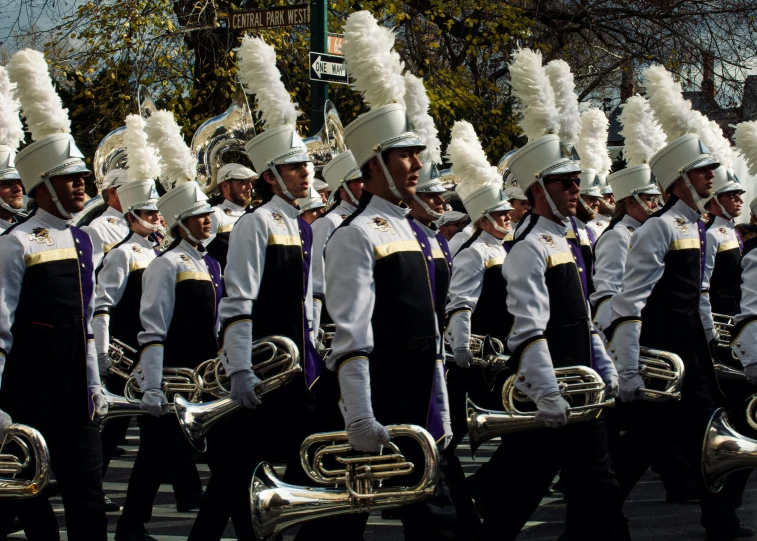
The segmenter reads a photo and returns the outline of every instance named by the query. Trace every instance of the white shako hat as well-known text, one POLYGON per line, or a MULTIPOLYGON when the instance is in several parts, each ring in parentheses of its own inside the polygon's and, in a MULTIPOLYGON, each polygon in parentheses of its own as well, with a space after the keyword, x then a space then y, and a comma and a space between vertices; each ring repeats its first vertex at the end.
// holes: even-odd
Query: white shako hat
POLYGON ((598 109, 590 109, 581 114, 581 124, 580 135, 575 147, 580 157, 581 174, 580 172, 580 194, 596 197, 602 197, 603 178, 609 173, 612 163, 607 147, 608 127, 609 123, 604 112, 598 109))
POLYGON ((690 170, 710 166, 714 167, 719 166, 719 162, 711 155, 710 151, 697 134, 687 134, 670 142, 651 158, 650 163, 653 172, 663 190, 667 191, 675 181, 690 170))
POLYGON ((402 198, 381 155, 384 151, 395 148, 410 147, 425 148, 425 144, 414 131, 408 116, 405 104, 406 82, 402 75, 403 64, 394 48, 394 34, 392 30, 383 26, 367 10, 351 13, 344 26, 344 43, 342 48, 348 73, 352 79, 351 86, 360 93, 370 110, 362 114, 344 129, 345 144, 352 152, 359 167, 363 166, 374 157, 378 158, 390 190, 395 197, 402 198))
POLYGON ((617 172, 610 174, 608 178, 608 182, 617 201, 639 194, 661 195, 656 182, 652 177, 650 165, 646 164, 641 164, 635 166, 627 167, 617 172))
POLYGON ((10 81, 16 85, 17 94, 21 103, 22 112, 34 142, 24 148, 15 158, 15 166, 28 193, 42 183, 47 183, 58 209, 65 217, 71 215, 63 208, 49 183, 49 177, 79 173, 89 176, 91 172, 87 169, 82 154, 70 133, 70 122, 67 109, 63 108, 61 100, 55 91, 43 53, 30 49, 24 49, 14 54, 8 63, 7 70, 10 81))
POLYGON ((496 167, 490 165, 473 126, 468 121, 456 121, 451 132, 451 139, 447 149, 447 155, 451 162, 453 172, 461 179, 456 188, 466 210, 474 224, 485 217, 494 223, 491 213, 501 211, 514 210, 502 189, 501 177, 496 167))
POLYGON ((535 140, 530 142, 523 147, 511 158, 509 167, 523 190, 525 192, 536 182, 552 175, 558 175, 568 173, 579 173, 581 169, 577 163, 571 158, 570 150, 561 144, 559 136, 555 135, 545 135, 535 140))
MULTIPOLYGON (((508 167, 525 194, 536 181, 544 185, 544 178, 551 175, 580 172, 580 168, 575 161, 577 157, 573 143, 578 132, 579 120, 572 76, 566 66, 559 63, 550 63, 550 74, 542 63, 541 52, 521 48, 513 54, 513 60, 509 63, 510 81, 514 96, 518 99, 522 113, 519 123, 530 142, 516 152, 509 160, 508 167)), ((564 219, 549 195, 545 190, 548 203, 553 214, 560 219, 564 219)))
POLYGON ((502 175, 505 193, 509 201, 515 199, 525 201, 528 199, 511 170, 510 171, 509 164, 511 159, 517 152, 517 148, 506 153, 499 161, 497 166, 498 172, 502 175))
POLYGON ((301 113, 293 102, 281 79, 281 75, 276 65, 276 53, 274 48, 258 37, 244 36, 241 45, 237 50, 239 77, 246 93, 254 94, 265 130, 245 144, 245 149, 256 171, 262 176, 265 171, 272 171, 284 195, 291 200, 295 199, 284 183, 276 166, 286 164, 293 164, 311 161, 305 144, 297 131, 296 120, 301 113))
POLYGON ((712 191, 712 197, 728 192, 735 192, 745 193, 745 190, 733 171, 722 165, 714 170, 714 175, 712 191))
MULTIPOLYGON (((19 145, 24 139, 23 125, 19 115, 21 106, 20 101, 14 97, 15 85, 10 82, 6 69, 0 65, 0 180, 8 180, 21 178, 15 166, 15 158, 19 145)), ((3 208, 17 214, 22 213, 15 209, 11 209, 5 204, 3 208)))
POLYGON ((208 198, 202 191, 199 184, 195 181, 190 181, 179 184, 167 192, 158 200, 157 205, 158 209, 165 220, 169 230, 178 225, 182 226, 181 221, 186 218, 199 215, 208 214, 212 212, 212 208, 207 202, 208 198))
POLYGON ((419 177, 416 189, 416 193, 443 193, 447 191, 444 187, 441 178, 437 165, 435 163, 425 162, 419 173, 419 177))
POLYGON ((335 192, 346 183, 352 180, 360 179, 362 176, 360 168, 357 164, 351 150, 346 150, 333 158, 322 168, 322 174, 329 187, 330 191, 335 192))
POLYGON ((600 174, 600 179, 602 183, 602 187, 600 191, 602 195, 614 195, 613 189, 608 180, 609 175, 604 175, 604 176, 600 174))
POLYGON ((324 207, 325 205, 321 196, 316 190, 314 186, 310 185, 308 189, 308 196, 305 198, 300 198, 296 200, 299 207, 302 211, 306 211, 324 207))
POLYGON ((147 180, 137 180, 129 182, 117 189, 118 196, 124 213, 136 210, 149 210, 154 211, 158 210, 157 204, 159 197, 154 180, 145 179, 147 180))
POLYGON ((233 180, 246 180, 251 178, 253 179, 258 178, 258 174, 253 170, 240 164, 234 163, 227 163, 220 168, 217 175, 217 181, 219 182, 233 180))
POLYGON ((129 181, 127 170, 118 168, 120 169, 113 169, 107 173, 103 179, 101 186, 101 191, 126 185, 129 181))

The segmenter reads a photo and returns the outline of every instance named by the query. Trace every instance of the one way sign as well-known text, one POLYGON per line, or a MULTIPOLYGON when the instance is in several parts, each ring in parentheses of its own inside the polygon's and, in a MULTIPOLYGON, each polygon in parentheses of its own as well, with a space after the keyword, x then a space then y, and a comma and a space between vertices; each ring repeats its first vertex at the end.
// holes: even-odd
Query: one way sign
POLYGON ((341 84, 348 84, 348 79, 344 63, 344 56, 332 55, 316 52, 309 52, 310 68, 310 79, 314 81, 327 82, 341 84))

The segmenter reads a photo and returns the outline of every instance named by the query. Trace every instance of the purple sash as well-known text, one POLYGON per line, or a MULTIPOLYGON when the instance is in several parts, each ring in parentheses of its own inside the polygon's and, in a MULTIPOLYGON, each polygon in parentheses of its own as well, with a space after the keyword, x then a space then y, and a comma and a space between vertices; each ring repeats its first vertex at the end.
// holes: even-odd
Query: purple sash
POLYGON ((706 259, 706 235, 705 226, 702 220, 698 220, 697 223, 700 241, 700 289, 703 283, 705 269, 706 259))
POLYGON ((584 294, 584 298, 588 300, 589 295, 588 294, 587 268, 581 249, 579 232, 574 218, 570 216, 570 220, 575 236, 575 242, 568 241, 572 252, 576 260, 576 262, 579 268, 583 268, 584 272, 578 272, 584 294))
MULTIPOLYGON (((79 266, 82 301, 84 312, 84 324, 86 328, 90 316, 89 311, 90 304, 94 291, 93 271, 94 271, 92 242, 88 234, 74 226, 70 226, 70 230, 75 242, 76 249, 79 260, 79 266)), ((92 396, 88 389, 88 412, 91 420, 94 418, 95 409, 92 396)), ((86 340, 94 340, 94 335, 87 333, 86 340)))
MULTIPOLYGON (((309 389, 320 376, 323 366, 323 361, 311 341, 309 335, 310 323, 305 314, 303 323, 304 339, 304 345, 303 349, 305 378, 309 389)), ((304 280, 304 287, 303 296, 306 294, 310 275, 311 254, 313 238, 311 226, 302 218, 298 217, 298 221, 300 236, 302 241, 304 280)), ((318 332, 314 328, 313 332, 318 332)))

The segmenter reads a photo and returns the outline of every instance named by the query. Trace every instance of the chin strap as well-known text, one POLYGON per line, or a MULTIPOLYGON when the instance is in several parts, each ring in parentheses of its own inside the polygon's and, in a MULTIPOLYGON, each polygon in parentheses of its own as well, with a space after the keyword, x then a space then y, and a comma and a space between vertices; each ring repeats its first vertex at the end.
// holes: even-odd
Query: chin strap
POLYGON ((707 212, 702 203, 703 199, 695 189, 691 183, 689 179, 686 171, 680 173, 684 180, 685 184, 689 190, 692 196, 696 206, 698 210, 702 213, 707 212))
POLYGON ((274 175, 280 188, 285 196, 291 201, 295 201, 296 199, 289 191, 286 186, 278 171, 277 167, 272 161, 268 164, 271 171, 274 175))
POLYGON ((201 246, 202 242, 203 241, 198 240, 190 231, 185 225, 182 220, 177 220, 178 222, 179 227, 185 232, 189 240, 201 246))
MULTIPOLYGON (((563 214, 559 212, 555 204, 549 194, 544 184, 543 177, 539 177, 537 181, 542 188, 546 199, 554 216, 559 220, 563 221, 567 219, 563 214)), ((582 200, 582 199, 579 193, 579 199, 582 200)))
POLYGON ((403 198, 396 186, 396 185, 383 159, 380 149, 376 151, 376 156, 381 166, 386 178, 388 186, 392 194, 399 199, 402 200, 403 198))
POLYGON ((359 206, 359 201, 348 187, 346 182, 344 182, 342 186, 348 197, 354 206, 357 207, 359 206))
POLYGON ((129 212, 136 220, 140 224, 144 227, 154 232, 159 232, 162 228, 157 224, 151 224, 145 221, 130 208, 129 212))
POLYGON ((47 188, 51 195, 54 203, 57 209, 61 215, 65 220, 69 220, 73 218, 73 215, 64 208, 59 199, 52 185, 48 176, 43 176, 43 182, 47 188))
POLYGON ((489 214, 488 212, 484 215, 486 219, 488 219, 496 231, 502 233, 506 236, 512 233, 512 230, 509 230, 497 225, 495 220, 493 218, 490 213, 489 214))
POLYGON ((23 217, 27 216, 23 208, 18 208, 18 209, 11 207, 4 201, 0 200, 0 206, 5 210, 15 216, 23 217))
POLYGON ((723 205, 722 205, 718 199, 719 194, 715 194, 712 199, 715 201, 720 208, 723 214, 727 219, 732 220, 734 219, 726 210, 723 205))
POLYGON ((587 212, 588 212, 592 215, 596 216, 597 212, 592 209, 581 196, 581 194, 579 194, 579 200, 582 205, 587 212))
POLYGON ((434 221, 443 218, 443 213, 436 212, 430 209, 430 208, 416 193, 412 198, 421 205, 427 213, 428 215, 432 217, 434 221))
POLYGON ((650 208, 639 196, 638 193, 634 193, 633 196, 637 203, 646 211, 647 215, 651 216, 655 211, 656 213, 656 208, 654 209, 650 208))

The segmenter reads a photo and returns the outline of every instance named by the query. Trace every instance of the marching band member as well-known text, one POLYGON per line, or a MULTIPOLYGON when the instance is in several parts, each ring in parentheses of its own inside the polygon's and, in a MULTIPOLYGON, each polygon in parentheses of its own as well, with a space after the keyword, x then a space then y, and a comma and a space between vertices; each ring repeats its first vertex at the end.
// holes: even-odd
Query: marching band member
POLYGON ((578 212, 578 217, 585 223, 593 247, 599 237, 609 224, 609 220, 602 214, 608 212, 602 191, 603 183, 610 171, 612 163, 607 147, 608 127, 609 123, 604 112, 598 109, 591 109, 581 114, 581 131, 576 146, 581 162, 581 208, 578 212))
POLYGON ((450 243, 455 236, 468 224, 469 220, 468 215, 462 212, 451 210, 447 210, 442 217, 437 223, 441 235, 450 243))
POLYGON ((610 299, 621 290, 621 284, 633 236, 636 230, 656 211, 661 195, 648 163, 654 153, 666 144, 665 134, 655 120, 646 99, 640 96, 631 96, 624 105, 619 119, 623 127, 621 134, 625 138, 624 155, 627 165, 624 169, 608 176, 608 185, 617 198, 616 213, 611 223, 594 245, 594 281, 596 290, 590 297, 594 325, 601 332, 611 323, 610 299))
POLYGON ((14 86, 10 82, 5 68, 0 65, 0 111, 4 111, 0 118, 0 233, 26 217, 24 206, 22 181, 14 165, 15 154, 24 136, 23 125, 19 116, 20 102, 13 97, 14 86))
POLYGON ((514 232, 530 210, 530 205, 526 196, 522 189, 517 185, 517 181, 513 178, 505 182, 505 194, 512 209, 509 213, 511 228, 514 232))
MULTIPOLYGON (((50 451, 51 467, 59 485, 65 510, 68 540, 106 540, 107 522, 102 493, 102 463, 99 430, 91 418, 108 410, 99 381, 91 323, 93 309, 94 273, 91 242, 87 233, 68 225, 67 220, 84 206, 84 178, 90 174, 70 133, 70 121, 53 87, 43 54, 28 48, 14 54, 7 67, 10 80, 15 84, 33 141, 16 156, 15 163, 27 193, 35 199, 37 208, 27 221, 7 229, 0 239, 0 289, 4 293, 0 307, 0 372, 3 376, 0 392, 0 442, 6 428, 14 422, 34 427, 42 434, 50 451), (34 393, 30 393, 29 381, 35 381, 34 393)), ((16 512, 30 536, 39 535, 41 539, 58 539, 57 521, 45 497, 27 500, 6 500, 0 508, 0 536, 4 537, 16 512)))
POLYGON ((471 238, 474 232, 474 227, 473 223, 468 223, 462 230, 457 232, 449 241, 450 250, 453 256, 457 253, 462 246, 466 242, 471 238))
POLYGON ((320 194, 316 191, 311 183, 315 180, 314 175, 314 167, 312 162, 308 162, 307 167, 309 176, 308 180, 309 184, 308 192, 306 197, 297 199, 296 203, 301 212, 300 216, 308 225, 312 225, 315 220, 322 215, 325 208, 325 204, 320 194))
POLYGON ((733 501, 739 496, 727 487, 720 494, 712 494, 704 486, 699 469, 702 439, 716 400, 720 397, 704 330, 699 315, 699 306, 706 238, 697 205, 699 199, 710 195, 712 188, 713 170, 718 164, 694 129, 699 129, 699 118, 681 96, 680 86, 664 68, 652 65, 645 73, 650 95, 650 105, 668 137, 669 143, 652 157, 650 165, 662 191, 670 195, 666 205, 639 229, 629 252, 621 291, 611 299, 612 324, 603 330, 620 375, 620 399, 625 403, 635 401, 637 390, 645 385, 639 370, 640 346, 673 352, 682 358, 685 370, 680 402, 656 404, 637 403, 629 408, 629 423, 619 441, 614 463, 624 499, 661 449, 676 436, 686 461, 694 472, 702 515, 701 523, 707 531, 707 540, 730 540, 742 534, 733 501))
POLYGON ((324 166, 322 173, 331 190, 335 195, 336 204, 323 215, 323 219, 317 220, 312 224, 313 238, 313 258, 312 269, 313 291, 313 328, 316 332, 320 327, 323 317, 323 323, 331 323, 324 306, 325 296, 325 261, 324 256, 326 243, 336 228, 356 210, 362 193, 363 185, 360 169, 357 164, 351 151, 346 150, 335 157, 324 166))
MULTIPOLYGON (((208 255, 202 244, 210 235, 212 210, 194 177, 196 169, 171 112, 157 110, 148 118, 145 128, 149 143, 159 149, 163 182, 174 182, 174 187, 158 200, 157 206, 175 240, 169 248, 149 264, 142 277, 142 294, 140 303, 139 362, 134 371, 142 395, 141 406, 149 415, 139 415, 140 445, 128 487, 123 512, 117 523, 115 539, 119 541, 139 541, 152 539, 143 525, 151 520, 152 506, 162 478, 176 479, 177 475, 193 468, 193 451, 172 414, 165 416, 170 403, 162 386, 164 368, 193 368, 216 354, 218 348, 216 338, 217 305, 222 291, 220 264, 208 255)), ((176 501, 187 509, 198 506, 202 491, 199 476, 192 479, 194 487, 185 492, 188 501, 176 501)))
MULTIPOLYGON (((393 49, 394 37, 390 30, 379 25, 368 11, 351 13, 345 25, 344 56, 357 88, 371 108, 346 127, 344 137, 362 171, 364 190, 359 208, 333 233, 326 250, 326 302, 336 327, 331 354, 327 359, 328 368, 337 372, 341 394, 340 406, 349 443, 356 451, 377 452, 391 441, 385 425, 412 424, 424 427, 442 444, 448 443, 451 431, 442 364, 438 359, 439 336, 434 308, 434 292, 431 280, 433 257, 422 229, 413 221, 407 220, 407 212, 399 203, 414 196, 421 166, 418 153, 426 147, 415 133, 409 130, 399 56, 393 49)), ((422 503, 398 508, 406 538, 440 538, 453 524, 427 512, 419 512, 422 503)), ((397 442, 410 463, 422 464, 420 449, 397 442)))
POLYGON ((107 208, 102 214, 94 219, 89 225, 81 228, 88 233, 93 243, 95 269, 99 268, 105 255, 116 245, 122 241, 129 233, 129 226, 123 214, 122 207, 118 197, 117 189, 128 182, 128 177, 126 171, 122 169, 113 169, 105 175, 101 189, 101 195, 107 208))
POLYGON ((225 269, 230 235, 235 224, 247 211, 252 199, 252 187, 254 182, 258 177, 256 172, 242 165, 234 163, 229 163, 221 167, 218 172, 217 178, 223 200, 220 204, 213 206, 214 212, 211 216, 212 225, 211 236, 205 244, 208 254, 218 261, 222 269, 225 269))
POLYGON ((230 517, 239 539, 254 539, 249 504, 249 488, 254 469, 260 461, 285 458, 288 463, 284 481, 304 485, 305 475, 298 460, 301 441, 312 432, 313 388, 320 375, 322 363, 314 347, 311 325, 312 295, 310 272, 312 233, 310 227, 300 216, 295 199, 307 196, 310 184, 307 149, 297 132, 296 119, 299 113, 284 86, 275 63, 275 50, 259 38, 245 37, 239 50, 240 76, 247 91, 256 95, 267 129, 246 144, 246 150, 259 176, 255 189, 266 203, 240 219, 231 234, 225 280, 227 295, 221 302, 219 320, 223 342, 222 365, 231 379, 231 398, 246 406, 218 423, 208 436, 211 473, 202 506, 188 539, 205 541, 220 539, 230 517), (272 335, 281 335, 292 339, 299 349, 303 375, 265 398, 264 405, 253 412, 261 403, 254 386, 260 381, 251 366, 253 341, 272 335), (274 440, 262 444, 259 434, 278 435, 274 440), (281 431, 281 418, 287 418, 286 431, 281 431))
MULTIPOLYGON (((480 407, 501 409, 501 385, 506 378, 505 372, 495 373, 485 367, 469 367, 473 354, 470 348, 471 334, 490 336, 506 343, 512 320, 505 307, 506 285, 502 272, 506 251, 503 242, 511 233, 509 212, 513 210, 501 188, 498 172, 490 167, 473 128, 468 122, 457 122, 453 128, 448 154, 453 164, 453 171, 461 180, 457 189, 470 216, 474 217, 474 234, 460 249, 455 256, 446 311, 447 326, 445 335, 454 353, 454 362, 447 364, 447 382, 452 415, 453 440, 445 453, 448 463, 455 466, 455 475, 450 474, 450 484, 458 515, 459 522, 469 524, 468 528, 479 529, 480 522, 470 501, 470 496, 459 461, 454 455, 454 451, 467 432, 466 399, 468 395, 480 407)), ((474 478, 481 482, 477 472, 474 478)))
MULTIPOLYGON (((156 244, 150 237, 157 229, 160 222, 156 204, 158 199, 154 181, 145 179, 157 178, 160 172, 158 158, 151 147, 147 146, 147 137, 143 130, 145 122, 140 115, 128 115, 125 120, 126 127, 125 140, 127 175, 130 181, 117 189, 117 194, 131 232, 124 240, 109 251, 104 258, 97 280, 93 326, 100 376, 106 383, 110 392, 120 396, 124 395, 125 380, 119 375, 110 373, 112 364, 109 352, 111 334, 133 349, 138 349, 137 335, 142 329, 139 316, 139 309, 142 290, 142 275, 147 266, 156 256, 156 244)), ((106 472, 116 446, 125 437, 131 417, 121 417, 109 420, 101 432, 103 455, 103 476, 106 472)), ((106 496, 106 511, 117 511, 121 508, 106 496)))

